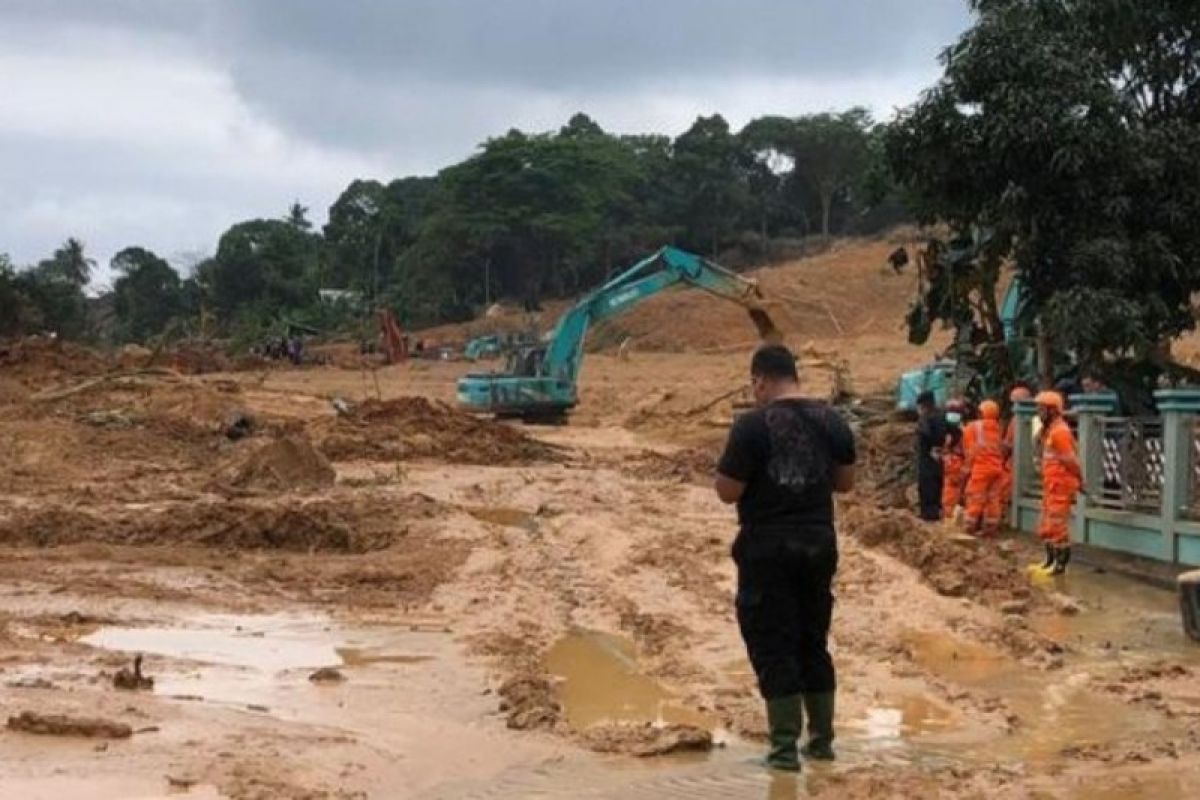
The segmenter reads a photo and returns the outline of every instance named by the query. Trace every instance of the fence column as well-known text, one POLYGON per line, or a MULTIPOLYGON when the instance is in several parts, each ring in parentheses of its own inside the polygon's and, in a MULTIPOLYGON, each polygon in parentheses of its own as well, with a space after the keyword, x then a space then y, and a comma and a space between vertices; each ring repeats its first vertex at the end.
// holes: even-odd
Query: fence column
POLYGON ((1088 542, 1087 509, 1095 502, 1091 499, 1102 492, 1105 480, 1103 427, 1102 418, 1114 413, 1117 407, 1117 397, 1110 393, 1072 395, 1069 399, 1070 407, 1077 416, 1077 436, 1084 491, 1077 500, 1072 517, 1071 530, 1072 540, 1084 543, 1088 542))
POLYGON ((1163 536, 1162 557, 1171 564, 1178 561, 1177 528, 1183 512, 1192 503, 1194 428, 1196 416, 1200 411, 1200 390, 1190 389, 1156 391, 1155 398, 1163 419, 1164 479, 1162 494, 1161 527, 1163 536))
POLYGON ((1010 523, 1015 530, 1021 530, 1021 502, 1035 476, 1034 470, 1033 453, 1032 421, 1036 413, 1036 405, 1032 400, 1015 402, 1013 411, 1016 422, 1014 433, 1013 452, 1011 458, 1013 473, 1013 489, 1011 495, 1009 515, 1010 523))

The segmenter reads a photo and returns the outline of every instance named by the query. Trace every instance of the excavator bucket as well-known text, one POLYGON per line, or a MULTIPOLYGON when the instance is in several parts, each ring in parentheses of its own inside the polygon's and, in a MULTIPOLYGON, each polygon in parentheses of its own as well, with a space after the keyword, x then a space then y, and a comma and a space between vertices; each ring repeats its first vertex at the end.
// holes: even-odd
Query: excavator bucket
POLYGON ((747 310, 762 340, 770 344, 778 344, 783 342, 783 334, 777 327, 766 310, 760 307, 752 307, 747 310))

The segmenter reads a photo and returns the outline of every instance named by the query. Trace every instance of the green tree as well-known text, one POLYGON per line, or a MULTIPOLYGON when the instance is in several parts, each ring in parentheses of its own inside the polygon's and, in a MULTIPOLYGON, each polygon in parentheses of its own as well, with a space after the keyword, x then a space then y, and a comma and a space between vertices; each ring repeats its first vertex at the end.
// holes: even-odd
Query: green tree
POLYGON ((124 341, 144 341, 150 337, 163 332, 172 319, 183 312, 184 308, 180 277, 167 262, 150 251, 140 247, 128 247, 116 254, 109 265, 119 276, 113 284, 114 308, 117 319, 117 337, 124 341))
POLYGON ((975 227, 990 232, 981 256, 988 264, 1010 259, 1026 287, 1029 306, 1039 317, 1048 340, 1087 364, 1105 361, 1166 366, 1161 343, 1195 326, 1190 302, 1200 283, 1200 161, 1200 4, 1178 0, 1148 3, 1116 0, 975 0, 976 24, 944 53, 945 76, 897 120, 887 136, 888 159, 924 222, 943 221, 960 233, 975 227))
POLYGON ((38 270, 48 277, 60 279, 79 287, 86 285, 90 279, 91 273, 95 266, 95 261, 86 256, 83 243, 79 239, 71 237, 55 251, 52 257, 39 263, 38 270))
POLYGON ((679 202, 678 214, 688 245, 716 255, 722 240, 735 230, 739 221, 745 214, 749 204, 748 179, 751 157, 738 138, 731 133, 728 123, 719 114, 708 117, 699 117, 688 130, 675 139, 674 146, 673 173, 674 181, 672 188, 679 202))
POLYGON ((859 106, 844 112, 816 114, 798 118, 790 137, 790 153, 794 161, 795 176, 806 183, 817 199, 822 236, 831 235, 831 219, 835 201, 841 198, 853 205, 853 198, 848 196, 859 186, 870 163, 869 134, 873 124, 869 113, 859 106))
POLYGON ((288 221, 256 219, 235 224, 221 236, 214 259, 197 268, 197 277, 218 316, 227 320, 236 315, 252 315, 262 323, 283 312, 315 302, 319 269, 320 237, 299 229, 288 221))

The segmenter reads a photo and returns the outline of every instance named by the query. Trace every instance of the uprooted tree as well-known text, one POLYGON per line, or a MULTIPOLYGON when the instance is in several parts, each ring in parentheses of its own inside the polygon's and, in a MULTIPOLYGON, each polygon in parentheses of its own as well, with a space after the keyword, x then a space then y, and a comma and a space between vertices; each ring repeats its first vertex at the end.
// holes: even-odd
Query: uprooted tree
MULTIPOLYGON (((1179 374, 1163 345, 1195 326, 1191 297, 1200 287, 1200 102, 1200 4, 1186 0, 973 0, 976 24, 942 54, 945 75, 891 126, 886 143, 889 162, 922 222, 947 224, 957 238, 981 229, 990 232, 976 255, 986 265, 1011 264, 1023 287, 1025 306, 1037 317, 1044 343, 1059 353, 1071 353, 1076 363, 1149 387, 1162 373, 1179 374)), ((964 309, 951 305, 942 321, 961 321, 964 309)))

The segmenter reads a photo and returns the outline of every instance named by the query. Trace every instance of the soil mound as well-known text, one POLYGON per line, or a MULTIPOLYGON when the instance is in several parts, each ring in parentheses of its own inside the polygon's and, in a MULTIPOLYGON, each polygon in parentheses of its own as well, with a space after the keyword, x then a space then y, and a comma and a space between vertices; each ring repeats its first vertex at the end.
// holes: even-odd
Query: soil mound
POLYGON ((302 435, 292 435, 276 439, 260 447, 223 471, 229 485, 240 488, 279 491, 319 488, 334 485, 336 477, 336 472, 326 457, 318 451, 307 437, 302 435))
POLYGON ((706 484, 711 482, 717 459, 713 451, 699 448, 689 448, 666 454, 649 450, 644 451, 624 463, 621 467, 629 474, 640 479, 684 483, 706 484))
POLYGON ((240 549, 269 549, 305 552, 321 551, 351 553, 363 553, 386 548, 406 533, 409 521, 430 518, 436 509, 433 501, 416 496, 384 503, 364 497, 327 498, 308 503, 195 500, 161 505, 153 509, 95 509, 50 505, 16 512, 10 520, 0 519, 0 542, 8 544, 31 544, 46 546, 91 542, 131 545, 185 545, 240 549))
POLYGON ((30 711, 26 711, 7 719, 7 728, 14 731, 43 735, 68 736, 91 738, 117 739, 128 738, 133 734, 132 728, 124 723, 100 719, 71 717, 60 715, 47 715, 30 711))
POLYGON ((996 542, 955 534, 944 527, 923 522, 909 512, 892 509, 883 509, 847 502, 841 508, 840 529, 868 547, 877 549, 917 570, 922 579, 942 595, 957 597, 964 596, 989 604, 1031 599, 1032 594, 1023 565, 1016 554, 999 547, 996 542))
POLYGON ((619 753, 642 757, 659 756, 682 752, 707 752, 713 748, 713 738, 710 732, 693 726, 676 724, 661 726, 646 723, 637 725, 629 724, 611 724, 590 728, 582 734, 582 740, 590 749, 603 753, 619 753))
POLYGON ((560 719, 562 710, 556 698, 555 691, 549 680, 543 676, 524 675, 509 679, 499 688, 498 693, 501 699, 500 710, 506 714, 508 728, 516 730, 546 729, 555 727, 560 719))
POLYGON ((385 401, 369 400, 336 420, 319 441, 319 449, 332 461, 357 460, 400 460, 431 458, 450 463, 492 465, 522 464, 557 459, 555 449, 532 438, 516 428, 493 420, 476 417, 445 404, 420 397, 404 397, 385 401))
POLYGON ((41 337, 27 337, 23 339, 0 341, 0 371, 8 378, 22 382, 33 389, 54 384, 72 378, 98 375, 108 370, 111 366, 107 360, 94 350, 69 342, 41 337))

